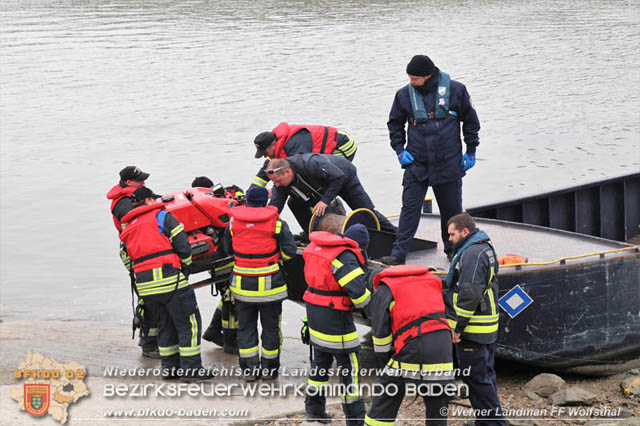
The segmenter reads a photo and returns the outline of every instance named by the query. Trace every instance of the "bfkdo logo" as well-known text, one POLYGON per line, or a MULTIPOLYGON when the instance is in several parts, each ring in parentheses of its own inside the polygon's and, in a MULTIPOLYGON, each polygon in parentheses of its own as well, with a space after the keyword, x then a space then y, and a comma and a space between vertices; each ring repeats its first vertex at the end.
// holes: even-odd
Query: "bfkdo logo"
POLYGON ((24 384, 24 406, 26 411, 33 416, 41 416, 47 413, 50 406, 50 384, 24 384))

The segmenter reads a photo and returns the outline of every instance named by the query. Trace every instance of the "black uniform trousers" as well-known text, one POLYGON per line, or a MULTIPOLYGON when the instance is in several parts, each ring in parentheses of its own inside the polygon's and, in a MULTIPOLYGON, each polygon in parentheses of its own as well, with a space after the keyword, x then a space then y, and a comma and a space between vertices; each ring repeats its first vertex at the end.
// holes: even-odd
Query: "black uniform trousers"
MULTIPOLYGON (((389 232, 395 233, 397 229, 383 214, 376 210, 372 201, 361 184, 357 176, 354 176, 337 195, 343 199, 352 210, 363 208, 373 211, 380 223, 381 230, 389 232)), ((312 214, 313 205, 290 195, 288 205, 302 229, 307 233, 312 214)))
POLYGON ((417 389, 420 389, 426 409, 426 425, 431 426, 443 426, 447 424, 447 412, 449 397, 442 392, 440 392, 438 387, 433 388, 435 393, 441 393, 441 395, 433 396, 427 395, 429 392, 421 388, 439 382, 431 382, 423 380, 408 379, 398 376, 382 375, 379 380, 378 385, 382 386, 384 390, 384 394, 373 396, 372 403, 368 415, 368 417, 377 421, 395 423, 398 412, 406 392, 406 383, 412 383, 416 385, 417 389))
POLYGON ((359 371, 357 352, 329 352, 312 345, 313 357, 305 402, 305 412, 311 416, 319 416, 325 412, 326 404, 326 394, 322 387, 328 384, 329 372, 335 358, 338 368, 338 374, 342 387, 342 407, 349 426, 362 424, 366 413, 363 399, 360 394, 358 377, 359 371))
POLYGON ((187 286, 170 292, 142 296, 146 306, 154 309, 158 313, 159 333, 157 338, 159 351, 162 356, 162 367, 169 369, 173 367, 187 369, 187 368, 196 369, 202 368, 200 351, 201 339, 201 318, 194 291, 191 287, 187 286))
POLYGON ((239 363, 242 370, 250 369, 250 375, 261 369, 276 373, 280 365, 279 357, 282 338, 280 326, 282 309, 282 301, 263 303, 248 303, 236 300, 235 308, 238 319, 237 341, 239 352, 239 363), (262 346, 261 355, 258 346, 258 331, 257 324, 259 317, 262 328, 261 338, 262 346))
POLYGON ((494 365, 495 344, 482 344, 463 339, 461 342, 456 344, 456 353, 458 361, 458 366, 462 372, 466 368, 471 367, 470 375, 462 375, 462 379, 469 389, 469 399, 473 408, 481 412, 486 413, 486 416, 476 418, 476 425, 488 426, 493 425, 507 426, 507 424, 503 417, 500 402, 497 393, 497 383, 494 365))
MULTIPOLYGON (((402 206, 396 238, 394 242, 391 254, 402 260, 406 259, 410 242, 414 238, 420 222, 422 206, 429 186, 428 179, 420 182, 411 172, 405 172, 403 182, 402 206)), ((450 252, 454 249, 448 239, 447 221, 453 216, 462 212, 462 179, 455 181, 433 186, 434 193, 440 213, 441 225, 441 235, 445 252, 450 252)))

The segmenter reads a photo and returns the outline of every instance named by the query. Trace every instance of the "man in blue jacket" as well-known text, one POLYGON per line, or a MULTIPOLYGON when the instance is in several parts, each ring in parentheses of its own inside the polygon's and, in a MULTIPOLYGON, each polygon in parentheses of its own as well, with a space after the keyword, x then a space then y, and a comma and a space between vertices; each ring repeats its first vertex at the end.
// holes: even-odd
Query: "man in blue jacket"
POLYGON ((478 133, 480 126, 477 115, 465 86, 461 83, 450 79, 449 75, 439 70, 426 55, 415 55, 406 67, 410 83, 396 92, 388 123, 391 145, 398 157, 400 164, 404 168, 402 206, 397 235, 390 255, 380 260, 389 265, 404 264, 409 244, 415 235, 419 224, 422 204, 429 186, 433 188, 441 218, 441 233, 445 252, 450 260, 453 255, 453 249, 447 234, 447 220, 462 211, 462 178, 467 170, 475 165, 476 146, 479 142, 478 133), (466 147, 466 154, 462 154, 461 127, 466 147))

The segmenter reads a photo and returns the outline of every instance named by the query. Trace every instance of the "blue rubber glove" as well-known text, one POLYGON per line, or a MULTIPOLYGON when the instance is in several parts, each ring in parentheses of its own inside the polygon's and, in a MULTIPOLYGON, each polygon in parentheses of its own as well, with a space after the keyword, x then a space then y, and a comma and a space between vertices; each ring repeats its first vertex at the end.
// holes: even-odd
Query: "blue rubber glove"
POLYGON ((411 153, 405 150, 403 150, 398 156, 399 161, 402 166, 407 166, 413 163, 414 162, 414 158, 411 153))
POLYGON ((463 169, 465 172, 471 168, 475 165, 476 159, 475 154, 470 155, 466 153, 465 153, 462 158, 462 165, 463 169))

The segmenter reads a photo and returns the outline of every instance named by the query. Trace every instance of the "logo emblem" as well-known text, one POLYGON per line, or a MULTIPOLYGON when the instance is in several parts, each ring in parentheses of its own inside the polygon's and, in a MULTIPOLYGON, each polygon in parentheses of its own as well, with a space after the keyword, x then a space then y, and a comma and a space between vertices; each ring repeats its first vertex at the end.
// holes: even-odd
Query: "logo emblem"
POLYGON ((440 96, 444 96, 446 92, 447 89, 446 86, 440 86, 439 85, 438 92, 440 96))
POLYGON ((50 384, 24 384, 24 403, 25 409, 31 416, 42 416, 47 413, 50 405, 50 384))

